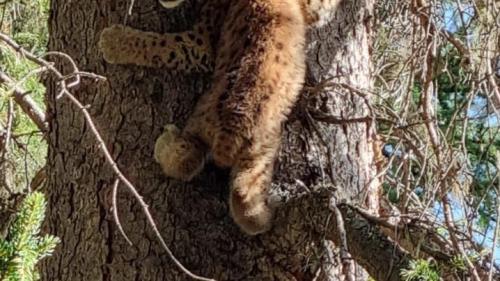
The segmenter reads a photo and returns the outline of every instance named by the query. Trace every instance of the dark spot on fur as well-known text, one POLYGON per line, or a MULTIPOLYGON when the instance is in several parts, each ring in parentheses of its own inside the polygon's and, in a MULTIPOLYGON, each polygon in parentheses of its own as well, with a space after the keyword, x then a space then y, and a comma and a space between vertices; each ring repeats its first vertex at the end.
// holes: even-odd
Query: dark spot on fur
POLYGON ((201 59, 201 63, 204 65, 208 64, 207 63, 207 55, 203 55, 201 59))
POLYGON ((254 186, 256 184, 257 180, 258 180, 264 175, 265 171, 259 171, 258 173, 253 176, 249 182, 249 184, 250 186, 254 186))
POLYGON ((199 58, 199 54, 196 52, 194 51, 196 50, 191 50, 191 56, 196 60, 200 59, 199 58))
POLYGON ((248 47, 250 46, 252 42, 251 38, 247 37, 245 40, 244 45, 244 47, 248 47))
POLYGON ((169 55, 168 63, 170 63, 174 61, 176 57, 176 53, 173 51, 171 51, 169 55))
POLYGON ((228 99, 229 95, 228 96, 228 92, 224 91, 219 98, 220 101, 224 101, 228 99))

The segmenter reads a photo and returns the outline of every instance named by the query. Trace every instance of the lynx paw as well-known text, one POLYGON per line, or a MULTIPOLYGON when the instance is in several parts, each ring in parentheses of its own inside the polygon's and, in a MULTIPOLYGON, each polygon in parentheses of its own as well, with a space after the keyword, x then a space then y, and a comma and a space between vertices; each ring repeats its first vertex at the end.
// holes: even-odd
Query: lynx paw
POLYGON ((170 177, 186 181, 190 180, 201 171, 204 165, 206 153, 203 144, 196 140, 182 136, 180 130, 174 125, 170 124, 165 126, 164 132, 157 140, 155 144, 154 155, 155 159, 162 167, 165 174, 170 177))
POLYGON ((239 192, 232 190, 230 197, 230 209, 233 219, 238 225, 242 231, 249 235, 256 235, 268 231, 272 225, 273 211, 268 205, 265 198, 266 198, 265 194, 258 194, 252 197, 246 196, 239 192))
POLYGON ((254 161, 253 165, 246 169, 241 169, 234 167, 232 171, 232 182, 230 198, 230 208, 231 214, 234 220, 244 232, 250 235, 254 235, 265 232, 270 229, 273 216, 273 209, 269 206, 267 201, 268 195, 268 188, 271 181, 272 174, 272 170, 265 165, 259 165, 258 161, 254 161))
POLYGON ((119 63, 123 60, 123 56, 132 51, 128 50, 128 46, 126 38, 126 33, 127 27, 120 25, 113 25, 113 26, 106 28, 102 31, 98 45, 100 50, 103 54, 104 59, 109 63, 114 64, 119 63))

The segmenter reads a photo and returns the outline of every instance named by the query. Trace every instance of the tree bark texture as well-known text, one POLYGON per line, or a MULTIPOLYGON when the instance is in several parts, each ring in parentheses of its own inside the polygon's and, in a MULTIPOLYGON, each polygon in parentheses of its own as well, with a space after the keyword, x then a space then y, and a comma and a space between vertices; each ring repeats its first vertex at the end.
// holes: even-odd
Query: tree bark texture
MULTIPOLYGON (((96 47, 101 29, 116 23, 123 23, 129 2, 122 0, 80 1, 52 0, 49 50, 62 51, 73 57, 82 70, 90 71, 109 77, 106 83, 84 81, 75 92, 77 98, 87 105, 119 167, 143 196, 152 211, 161 232, 177 258, 195 273, 220 280, 314 280, 340 280, 337 261, 329 237, 336 241, 334 217, 329 207, 331 194, 336 194, 337 199, 359 202, 374 210, 378 209, 376 169, 374 158, 374 125, 370 122, 340 122, 334 125, 315 121, 314 115, 330 115, 349 120, 368 116, 366 101, 370 96, 363 91, 370 88, 369 28, 372 9, 372 0, 344 1, 332 22, 320 30, 312 30, 309 35, 307 88, 286 125, 272 192, 275 204, 279 205, 273 229, 268 233, 254 237, 242 234, 227 213, 228 173, 209 164, 192 182, 184 183, 164 177, 160 168, 153 160, 153 146, 165 123, 175 123, 182 126, 193 108, 197 99, 207 88, 210 78, 201 74, 185 76, 158 69, 106 64, 96 47), (312 89, 332 76, 337 86, 324 91, 316 91, 312 89), (328 189, 327 193, 320 192, 315 196, 316 189, 328 189)), ((170 260, 151 231, 139 206, 123 187, 119 188, 118 205, 121 223, 134 245, 130 247, 119 233, 111 212, 112 187, 115 176, 103 156, 81 113, 65 99, 56 100, 56 87, 49 83, 48 102, 48 118, 50 123, 47 191, 49 203, 46 231, 61 238, 62 242, 53 256, 44 262, 42 280, 189 280, 170 260)), ((185 29, 194 21, 189 5, 172 11, 161 10, 155 0, 137 1, 126 25, 139 29, 160 32, 173 32, 185 29)), ((357 243, 353 249, 354 258, 377 263, 373 253, 363 253, 359 246, 367 242, 351 224, 346 228, 352 236, 348 243, 357 243)), ((372 273, 386 270, 389 277, 389 262, 380 260, 380 264, 364 264, 372 273)), ((388 259, 394 251, 386 247, 377 250, 389 252, 388 259)), ((61 61, 60 66, 69 69, 69 65, 61 61)))

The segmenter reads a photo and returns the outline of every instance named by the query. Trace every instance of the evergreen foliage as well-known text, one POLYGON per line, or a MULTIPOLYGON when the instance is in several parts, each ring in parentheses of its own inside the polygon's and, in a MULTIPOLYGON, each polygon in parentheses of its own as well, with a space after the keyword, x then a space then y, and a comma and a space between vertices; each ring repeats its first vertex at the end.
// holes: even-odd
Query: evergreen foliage
MULTIPOLYGON (((21 193, 28 184, 30 180, 44 165, 47 152, 47 144, 38 128, 16 103, 13 103, 13 117, 12 132, 15 139, 6 150, 0 152, 0 161, 5 160, 2 169, 10 168, 10 178, 6 182, 13 183, 6 188, 13 190, 17 193, 21 193)), ((9 0, 0 2, 0 32, 10 36, 25 48, 37 55, 41 55, 46 52, 48 37, 48 30, 49 0, 9 0)), ((39 67, 3 44, 0 44, 0 70, 16 81, 17 86, 25 90, 35 101, 41 109, 45 109, 44 98, 45 88, 39 78, 39 67)), ((9 112, 9 103, 12 99, 12 88, 8 85, 0 82, 0 129, 5 129, 9 112)))
POLYGON ((407 281, 440 281, 440 275, 439 271, 434 264, 426 260, 420 259, 416 260, 410 261, 409 268, 401 271, 402 280, 407 281))
POLYGON ((46 201, 43 194, 39 192, 33 192, 26 197, 8 234, 5 240, 0 238, 0 280, 5 281, 27 281, 38 280, 39 276, 35 266, 41 259, 51 254, 60 239, 51 235, 47 235, 42 237, 39 236, 40 228, 45 216, 46 201))

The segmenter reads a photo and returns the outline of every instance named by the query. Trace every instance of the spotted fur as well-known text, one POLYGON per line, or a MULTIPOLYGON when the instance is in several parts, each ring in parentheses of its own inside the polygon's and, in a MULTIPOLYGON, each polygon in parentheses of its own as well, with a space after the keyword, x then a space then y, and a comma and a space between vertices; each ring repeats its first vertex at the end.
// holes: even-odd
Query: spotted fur
MULTIPOLYGON (((134 30, 128 27, 116 26, 105 29, 101 35, 100 46, 106 60, 111 63, 128 64, 169 68, 184 71, 204 70, 210 68, 210 56, 214 58, 213 81, 210 91, 200 98, 185 127, 181 130, 173 125, 167 125, 165 132, 157 141, 155 148, 155 157, 167 176, 189 181, 202 169, 207 155, 211 152, 216 165, 231 168, 231 184, 229 205, 232 217, 244 232, 253 235, 266 231, 271 227, 272 210, 267 203, 267 192, 272 179, 274 162, 280 145, 282 125, 298 97, 304 81, 305 69, 305 35, 308 26, 324 24, 333 14, 339 0, 204 0, 200 9, 199 22, 190 31, 174 34, 159 34, 134 30)), ((159 0, 164 7, 171 8, 181 5, 182 0, 159 0)))

